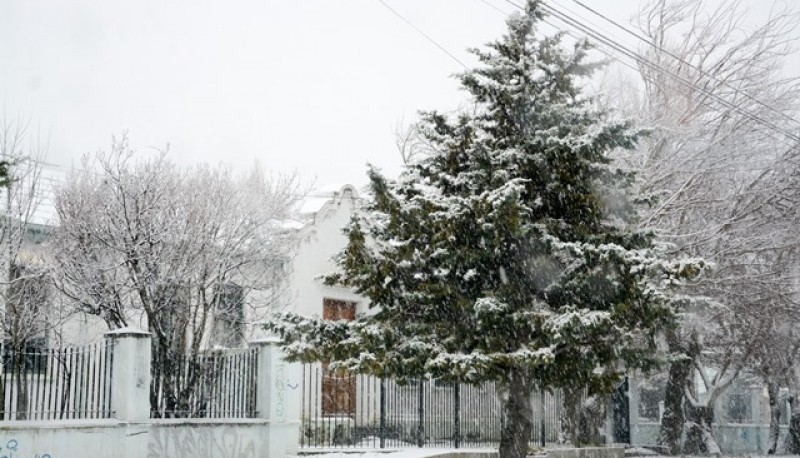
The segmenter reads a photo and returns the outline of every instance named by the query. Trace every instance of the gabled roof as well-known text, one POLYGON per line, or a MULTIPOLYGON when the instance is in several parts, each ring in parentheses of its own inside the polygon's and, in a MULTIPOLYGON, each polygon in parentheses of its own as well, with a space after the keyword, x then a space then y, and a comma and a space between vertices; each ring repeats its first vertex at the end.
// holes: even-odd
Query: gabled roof
POLYGON ((309 225, 315 224, 340 205, 343 200, 348 199, 358 202, 362 199, 359 193, 355 186, 347 184, 319 188, 312 191, 302 200, 296 213, 298 218, 291 223, 299 229, 309 225))

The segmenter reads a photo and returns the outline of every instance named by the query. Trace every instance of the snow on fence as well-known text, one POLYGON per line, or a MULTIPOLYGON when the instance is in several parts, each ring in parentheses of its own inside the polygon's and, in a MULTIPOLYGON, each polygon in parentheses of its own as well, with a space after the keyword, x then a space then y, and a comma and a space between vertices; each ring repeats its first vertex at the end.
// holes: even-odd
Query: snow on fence
POLYGON ((55 348, 30 348, 17 352, 10 346, 2 346, 2 372, 0 376, 0 420, 94 419, 111 417, 111 379, 112 354, 110 341, 79 347, 55 348))
MULTIPOLYGON (((352 375, 329 369, 325 365, 312 364, 302 366, 301 448, 358 447, 380 448, 391 447, 475 447, 495 445, 499 440, 503 419, 501 402, 497 387, 493 381, 477 385, 446 382, 439 380, 415 380, 405 384, 365 375, 352 375)), ((562 401, 561 392, 534 392, 532 402, 534 430, 530 441, 532 445, 557 442, 562 401)))
MULTIPOLYGON (((106 341, 80 347, 52 348, 28 348, 22 351, 15 351, 9 346, 1 347, 2 363, 0 370, 0 420, 47 420, 112 418, 113 414, 111 406, 111 380, 113 361, 113 341, 106 341)), ((256 403, 258 348, 210 351, 193 357, 179 356, 171 358, 169 366, 152 364, 151 369, 152 397, 151 395, 151 418, 253 418, 257 416, 256 403)))
POLYGON ((266 339, 250 342, 251 349, 216 351, 205 354, 196 360, 171 360, 169 383, 181 389, 180 394, 195 393, 194 397, 182 397, 176 407, 191 406, 169 417, 164 409, 161 418, 152 418, 151 401, 168 393, 159 388, 157 397, 151 390, 153 356, 151 334, 141 330, 126 328, 105 333, 106 343, 81 348, 5 354, 0 386, 4 391, 4 421, 0 426, 0 446, 13 452, 14 456, 50 456, 62 458, 82 458, 88 456, 128 458, 198 456, 229 458, 253 457, 276 458, 295 455, 299 444, 300 366, 284 360, 277 341, 266 339), (45 416, 56 402, 46 403, 51 398, 63 399, 64 392, 70 395, 63 414, 45 416), (8 385, 13 379, 26 381, 21 389, 8 385), (24 399, 25 414, 16 399, 24 399), (230 418, 239 414, 247 418, 230 418), (70 378, 60 376, 69 372, 70 378), (10 370, 21 367, 27 370, 10 370))
POLYGON ((256 418, 256 397, 259 348, 215 350, 192 356, 181 355, 173 356, 160 365, 154 346, 153 364, 151 366, 152 393, 156 396, 151 399, 151 418, 256 418))

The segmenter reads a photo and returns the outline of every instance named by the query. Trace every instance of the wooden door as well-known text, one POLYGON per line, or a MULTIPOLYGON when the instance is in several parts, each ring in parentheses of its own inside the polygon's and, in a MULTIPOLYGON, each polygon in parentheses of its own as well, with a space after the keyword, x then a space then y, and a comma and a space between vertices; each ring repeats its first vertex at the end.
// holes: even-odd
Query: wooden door
MULTIPOLYGON (((323 364, 322 397, 322 415, 334 415, 351 416, 355 415, 356 401, 356 384, 354 376, 342 370, 331 370, 327 364, 323 364)), ((351 321, 355 319, 355 313, 356 303, 326 298, 323 302, 323 320, 342 320, 351 321)))
MULTIPOLYGON (((327 364, 322 364, 322 415, 340 415, 353 416, 356 412, 356 378, 342 370, 334 370, 329 368, 327 364)), ((324 299, 322 303, 322 320, 339 320, 352 321, 356 319, 356 303, 331 299, 324 299)))

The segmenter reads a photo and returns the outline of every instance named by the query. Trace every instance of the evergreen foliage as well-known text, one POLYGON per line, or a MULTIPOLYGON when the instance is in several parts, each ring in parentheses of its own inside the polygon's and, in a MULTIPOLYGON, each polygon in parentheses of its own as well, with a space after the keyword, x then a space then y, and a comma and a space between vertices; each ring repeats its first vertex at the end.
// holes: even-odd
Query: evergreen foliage
POLYGON ((14 181, 13 175, 11 170, 13 165, 11 161, 7 160, 0 160, 0 188, 8 188, 14 181))

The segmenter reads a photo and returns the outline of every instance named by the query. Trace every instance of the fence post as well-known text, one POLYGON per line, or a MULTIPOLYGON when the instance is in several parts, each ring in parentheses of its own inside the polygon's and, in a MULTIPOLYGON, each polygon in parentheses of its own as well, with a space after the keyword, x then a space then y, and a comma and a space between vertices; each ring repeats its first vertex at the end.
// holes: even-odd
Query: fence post
POLYGON ((631 444, 638 443, 639 437, 639 414, 638 410, 639 402, 639 394, 638 379, 633 375, 628 376, 629 422, 629 436, 631 444))
POLYGON ((500 408, 500 430, 501 438, 503 433, 505 429, 505 420, 506 422, 505 415, 505 403, 501 401, 500 408))
POLYGON ((257 365, 258 369, 256 393, 256 401, 257 417, 269 420, 269 433, 268 454, 270 458, 284 457, 288 455, 295 455, 299 447, 301 391, 302 366, 298 363, 285 362, 284 355, 279 346, 279 341, 274 338, 266 338, 251 342, 251 346, 259 348, 257 365))
POLYGON ((114 418, 124 421, 142 421, 150 419, 151 350, 151 333, 133 328, 123 328, 105 333, 104 337, 112 342, 111 393, 111 408, 114 418))
POLYGON ((417 443, 418 447, 424 447, 424 436, 425 432, 424 425, 424 383, 424 378, 420 377, 418 380, 418 436, 417 443))
POLYGON ((542 387, 540 390, 540 403, 539 407, 540 413, 540 446, 544 448, 546 444, 546 417, 545 419, 546 412, 545 395, 545 391, 542 387))
POLYGON ((454 447, 459 449, 461 440, 460 421, 460 382, 456 381, 452 383, 454 383, 454 447))
POLYGON ((381 449, 385 448, 386 438, 386 400, 385 379, 381 376, 380 381, 379 390, 380 388, 379 399, 380 402, 379 407, 380 423, 379 427, 380 447, 381 449))

